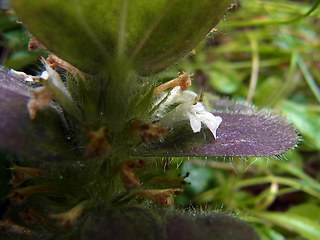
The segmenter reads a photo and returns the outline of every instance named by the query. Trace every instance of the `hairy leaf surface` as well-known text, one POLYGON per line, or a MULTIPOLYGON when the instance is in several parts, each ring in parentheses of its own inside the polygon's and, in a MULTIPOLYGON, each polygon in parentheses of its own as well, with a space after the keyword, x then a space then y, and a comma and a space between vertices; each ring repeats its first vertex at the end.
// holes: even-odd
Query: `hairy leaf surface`
POLYGON ((282 154, 296 146, 299 138, 293 126, 283 117, 270 112, 263 111, 259 111, 250 106, 238 104, 227 100, 217 100, 213 102, 215 108, 214 115, 221 116, 223 120, 217 131, 217 137, 215 140, 209 130, 203 126, 201 133, 193 133, 188 122, 185 121, 173 126, 167 137, 162 141, 147 144, 136 151, 135 155, 150 156, 237 156, 241 157, 262 156, 272 156, 282 154))
POLYGON ((43 110, 35 120, 30 120, 29 114, 27 108, 30 92, 29 93, 30 88, 11 76, 1 71, 0 76, 0 148, 3 150, 33 159, 41 159, 41 161, 61 158, 61 153, 67 153, 71 151, 67 149, 68 145, 63 135, 62 123, 58 114, 54 109, 43 110))

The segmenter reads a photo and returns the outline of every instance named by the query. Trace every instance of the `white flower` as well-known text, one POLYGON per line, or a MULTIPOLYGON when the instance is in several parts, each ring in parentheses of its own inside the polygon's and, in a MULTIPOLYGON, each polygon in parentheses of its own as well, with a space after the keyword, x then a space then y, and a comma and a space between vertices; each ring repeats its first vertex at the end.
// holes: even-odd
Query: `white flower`
POLYGON ((21 77, 25 80, 23 81, 29 82, 33 82, 35 79, 35 77, 27 74, 21 71, 17 71, 13 69, 10 69, 9 74, 15 77, 19 77, 17 78, 21 77))
POLYGON ((197 94, 191 91, 185 90, 186 91, 181 90, 180 86, 176 86, 178 87, 173 88, 165 100, 167 94, 162 94, 155 103, 155 105, 161 103, 159 107, 155 112, 152 117, 153 120, 158 120, 162 124, 166 126, 170 126, 175 122, 185 120, 189 120, 193 132, 200 132, 202 123, 206 125, 212 133, 215 138, 217 129, 222 121, 222 118, 214 115, 206 110, 205 106, 200 102, 196 102, 197 94))
POLYGON ((70 93, 64 84, 59 75, 56 71, 51 68, 47 61, 43 58, 42 57, 41 61, 46 69, 46 70, 41 73, 41 75, 35 76, 29 75, 23 72, 14 70, 15 69, 10 69, 9 74, 16 77, 21 77, 27 82, 33 82, 40 79, 47 81, 49 81, 56 87, 63 92, 64 95, 70 99, 71 99, 71 95, 70 93))
POLYGON ((23 81, 29 82, 33 82, 40 78, 44 80, 48 80, 49 76, 49 74, 47 70, 43 71, 40 76, 35 76, 29 75, 21 71, 17 71, 13 69, 10 69, 9 74, 15 77, 21 77, 25 80, 23 81))
POLYGON ((31 97, 27 105, 30 117, 33 120, 36 116, 38 111, 44 109, 49 106, 53 99, 60 104, 62 103, 65 104, 63 109, 67 109, 75 115, 79 115, 79 111, 73 104, 71 95, 64 83, 61 79, 59 75, 56 71, 52 69, 48 62, 42 57, 41 61, 46 69, 46 70, 41 73, 41 75, 35 76, 29 75, 23 72, 12 70, 11 68, 10 73, 12 76, 24 78, 24 81, 31 82, 36 81, 40 81, 44 85, 34 88, 30 88, 32 93, 31 97))

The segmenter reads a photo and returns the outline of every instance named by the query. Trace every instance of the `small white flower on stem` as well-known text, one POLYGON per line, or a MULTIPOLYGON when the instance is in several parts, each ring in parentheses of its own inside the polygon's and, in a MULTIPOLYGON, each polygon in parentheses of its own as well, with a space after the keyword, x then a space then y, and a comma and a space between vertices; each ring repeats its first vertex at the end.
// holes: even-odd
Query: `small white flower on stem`
POLYGON ((43 73, 39 76, 35 76, 29 75, 21 71, 17 71, 13 69, 10 69, 9 74, 13 76, 13 77, 24 78, 22 79, 26 82, 34 82, 40 79, 40 78, 46 80, 48 79, 48 76, 47 71, 41 72, 43 73))
POLYGON ((43 57, 41 60, 46 69, 46 70, 42 72, 40 76, 32 76, 22 72, 11 69, 10 72, 13 75, 24 78, 24 80, 29 82, 38 81, 44 85, 33 89, 32 90, 32 96, 28 103, 28 109, 31 120, 35 118, 38 111, 44 109, 49 106, 52 100, 55 100, 56 94, 59 90, 68 100, 72 100, 71 95, 61 79, 58 73, 50 67, 50 66, 43 57))
POLYGON ((191 91, 187 90, 183 91, 180 86, 177 86, 172 89, 168 96, 165 94, 160 95, 155 104, 156 105, 161 103, 159 107, 153 115, 153 119, 158 121, 162 124, 166 126, 172 125, 175 121, 176 122, 184 120, 189 120, 193 132, 200 132, 202 125, 203 124, 207 126, 215 138, 217 129, 222 121, 222 118, 214 115, 206 110, 205 105, 200 102, 197 102, 197 94, 191 91), (171 111, 170 108, 174 108, 171 111))
POLYGON ((42 63, 46 69, 41 75, 41 79, 42 78, 49 81, 64 94, 67 98, 71 99, 71 95, 70 93, 64 84, 59 75, 56 71, 52 69, 48 62, 43 58, 41 60, 42 63))

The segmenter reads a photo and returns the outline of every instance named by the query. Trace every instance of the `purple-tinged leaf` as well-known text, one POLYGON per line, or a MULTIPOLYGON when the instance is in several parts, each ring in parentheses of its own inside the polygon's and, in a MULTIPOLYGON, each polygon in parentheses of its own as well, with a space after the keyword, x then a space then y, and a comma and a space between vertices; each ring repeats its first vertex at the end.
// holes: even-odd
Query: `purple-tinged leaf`
POLYGON ((246 103, 237 103, 237 102, 226 99, 215 99, 217 100, 212 100, 210 103, 211 108, 216 112, 235 113, 252 114, 258 111, 256 107, 252 105, 250 105, 246 103))
POLYGON ((30 96, 30 87, 29 87, 21 82, 17 79, 11 75, 6 73, 6 72, 0 70, 0 87, 3 89, 5 89, 13 92, 20 95, 28 97, 30 96))
POLYGON ((245 105, 237 104, 231 101, 225 100, 218 100, 213 102, 216 110, 213 114, 217 116, 221 116, 223 120, 217 131, 217 137, 215 140, 207 128, 203 128, 200 133, 193 133, 188 122, 186 121, 174 126, 165 139, 161 142, 149 143, 136 150, 134 155, 145 156, 237 156, 241 157, 268 156, 280 155, 293 148, 297 145, 299 138, 293 126, 283 117, 270 112, 260 111, 245 105))
POLYGON ((67 148, 67 144, 64 137, 61 121, 59 116, 55 110, 49 109, 41 112, 35 120, 30 120, 29 114, 27 109, 27 105, 29 98, 29 87, 20 82, 16 79, 4 72, 0 71, 0 145, 0 149, 31 159, 37 159, 42 161, 56 159, 62 159, 60 154, 71 152, 67 148))
MULTIPOLYGON (((72 239, 89 240, 115 239, 128 240, 134 239, 145 240, 174 240, 178 239, 187 240, 206 240, 210 239, 221 240, 258 240, 258 236, 250 225, 231 216, 217 213, 197 214, 179 213, 179 212, 132 206, 109 210, 100 209, 99 211, 88 213, 79 226, 79 230, 72 233, 72 239)), ((62 234, 52 239, 67 239, 62 234)))

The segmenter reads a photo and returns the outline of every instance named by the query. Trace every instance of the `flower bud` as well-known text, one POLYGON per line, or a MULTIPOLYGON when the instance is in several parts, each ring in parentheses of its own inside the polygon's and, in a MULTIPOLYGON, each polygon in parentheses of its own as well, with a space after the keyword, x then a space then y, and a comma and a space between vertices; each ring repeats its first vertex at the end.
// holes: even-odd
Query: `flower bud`
POLYGON ((138 72, 146 74, 158 72, 173 64, 192 50, 210 31, 219 21, 227 10, 230 0, 203 0, 199 1, 189 0, 176 0, 172 1, 164 0, 120 0, 116 1, 106 0, 83 0, 71 1, 49 0, 12 0, 11 2, 19 18, 27 28, 37 39, 43 45, 59 57, 83 71, 91 73, 103 70, 109 62, 119 57, 131 62, 138 72))

